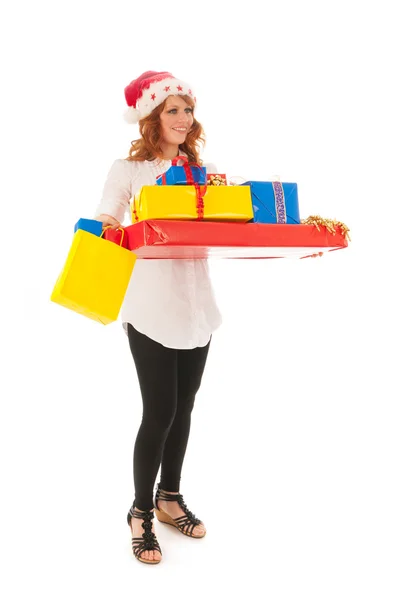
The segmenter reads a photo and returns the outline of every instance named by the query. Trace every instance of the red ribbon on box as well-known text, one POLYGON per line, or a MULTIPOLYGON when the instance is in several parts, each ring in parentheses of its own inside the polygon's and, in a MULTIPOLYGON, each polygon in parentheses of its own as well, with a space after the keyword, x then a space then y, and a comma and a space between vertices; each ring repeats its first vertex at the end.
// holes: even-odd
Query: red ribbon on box
MULTIPOLYGON (((183 162, 183 166, 185 173, 188 185, 193 185, 196 190, 196 195, 197 201, 196 205, 197 215, 198 215, 197 220, 202 220, 204 217, 204 203, 203 198, 207 190, 207 185, 201 186, 196 182, 194 180, 192 172, 191 167, 199 168, 200 169, 202 168, 199 164, 195 163, 189 163, 188 158, 184 156, 176 156, 172 161, 172 166, 178 166, 177 164, 180 160, 183 162)), ((163 183, 165 182, 163 174, 163 183)))

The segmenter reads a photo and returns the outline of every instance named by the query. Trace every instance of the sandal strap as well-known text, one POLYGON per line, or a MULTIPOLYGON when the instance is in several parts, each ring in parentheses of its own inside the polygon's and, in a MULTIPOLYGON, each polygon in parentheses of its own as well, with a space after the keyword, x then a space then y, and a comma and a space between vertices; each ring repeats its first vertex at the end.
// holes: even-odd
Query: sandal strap
POLYGON ((158 550, 162 555, 161 549, 155 534, 152 530, 152 521, 154 518, 154 514, 153 510, 140 511, 135 508, 135 502, 129 510, 127 517, 128 525, 131 526, 131 519, 136 518, 144 521, 140 524, 144 530, 144 532, 141 537, 132 537, 132 550, 136 557, 140 556, 145 550, 158 550))
POLYGON ((141 538, 132 538, 132 550, 136 557, 141 556, 142 553, 147 550, 156 550, 162 553, 158 540, 154 536, 155 540, 151 542, 146 541, 141 538))
POLYGON ((136 509, 133 509, 132 512, 130 510, 129 514, 134 518, 139 518, 144 520, 145 521, 150 521, 154 518, 154 514, 153 510, 144 511, 140 511, 136 509))
POLYGON ((173 520, 178 523, 183 519, 185 520, 182 524, 182 529, 190 525, 193 525, 192 532, 196 525, 201 525, 201 520, 197 518, 188 508, 183 498, 182 494, 178 493, 167 493, 160 489, 160 485, 158 484, 155 496, 155 508, 159 509, 158 508, 158 500, 164 501, 177 502, 184 512, 186 517, 183 516, 173 520))
POLYGON ((175 519, 174 520, 180 530, 187 534, 191 536, 196 525, 200 524, 201 522, 199 519, 193 520, 186 516, 182 516, 175 519))
POLYGON ((156 492, 156 498, 157 500, 168 501, 178 501, 178 497, 181 494, 177 493, 168 493, 163 491, 158 488, 156 492))
POLYGON ((135 502, 134 502, 129 510, 127 517, 128 525, 130 525, 130 522, 132 518, 138 518, 142 519, 146 522, 150 521, 155 518, 154 517, 154 513, 153 509, 151 509, 144 511, 139 511, 135 506, 135 502))

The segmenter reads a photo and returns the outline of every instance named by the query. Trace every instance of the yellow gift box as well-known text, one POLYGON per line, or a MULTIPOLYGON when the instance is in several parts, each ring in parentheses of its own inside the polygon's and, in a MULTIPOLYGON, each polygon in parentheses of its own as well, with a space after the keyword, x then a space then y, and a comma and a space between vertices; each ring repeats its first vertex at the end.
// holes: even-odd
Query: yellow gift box
MULTIPOLYGON (((196 190, 195 186, 177 185, 178 186, 169 185, 161 186, 155 185, 153 186, 143 186, 133 199, 131 207, 132 223, 150 219, 187 220, 194 220, 198 219, 196 190)), ((203 220, 212 221, 223 221, 246 222, 254 218, 250 186, 240 186, 208 186, 203 199, 204 209, 203 220)))
POLYGON ((136 255, 130 251, 113 242, 78 228, 74 235, 71 247, 64 266, 57 280, 50 299, 52 301, 105 325, 111 323, 117 319, 136 260, 136 255))

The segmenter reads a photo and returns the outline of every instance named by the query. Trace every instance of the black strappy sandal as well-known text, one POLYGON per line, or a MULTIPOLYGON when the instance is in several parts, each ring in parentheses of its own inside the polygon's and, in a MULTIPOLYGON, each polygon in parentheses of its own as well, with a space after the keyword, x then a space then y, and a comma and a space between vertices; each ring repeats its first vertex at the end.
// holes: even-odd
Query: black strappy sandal
POLYGON ((142 528, 145 530, 141 537, 136 538, 132 537, 132 550, 135 557, 141 562, 149 564, 157 564, 162 560, 149 560, 141 557, 142 553, 147 550, 157 550, 162 554, 159 544, 155 535, 152 531, 152 519, 154 518, 154 514, 152 510, 148 510, 143 512, 136 510, 134 502, 128 513, 127 518, 128 525, 131 526, 131 519, 134 518, 143 519, 142 528))
POLYGON ((167 493, 160 489, 160 483, 158 483, 154 501, 155 512, 158 520, 161 522, 174 526, 185 535, 195 538, 201 538, 205 536, 206 532, 202 535, 193 535, 194 528, 198 525, 203 525, 205 524, 190 511, 188 509, 181 494, 171 493, 167 493), (185 515, 174 519, 164 511, 158 507, 158 500, 165 501, 176 501, 185 513, 185 515))

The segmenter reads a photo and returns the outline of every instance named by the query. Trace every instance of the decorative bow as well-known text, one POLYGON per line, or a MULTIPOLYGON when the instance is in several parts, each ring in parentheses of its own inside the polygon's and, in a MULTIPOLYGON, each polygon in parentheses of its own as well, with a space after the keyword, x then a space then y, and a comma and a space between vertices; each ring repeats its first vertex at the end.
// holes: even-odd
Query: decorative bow
POLYGON ((318 215, 309 216, 309 217, 306 219, 302 219, 300 224, 313 225, 320 231, 320 226, 325 226, 328 231, 334 235, 336 234, 336 228, 340 228, 342 235, 350 242, 349 229, 344 223, 333 219, 329 219, 323 218, 318 215))

